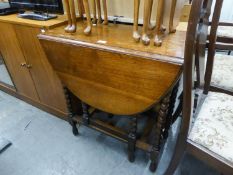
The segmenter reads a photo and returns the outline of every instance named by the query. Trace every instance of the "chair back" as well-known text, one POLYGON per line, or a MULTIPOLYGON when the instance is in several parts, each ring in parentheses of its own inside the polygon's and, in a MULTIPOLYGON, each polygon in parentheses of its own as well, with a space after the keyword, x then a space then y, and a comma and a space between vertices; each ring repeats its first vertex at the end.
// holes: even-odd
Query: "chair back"
MULTIPOLYGON (((195 60, 198 58, 199 60, 205 58, 205 46, 207 41, 208 33, 209 18, 210 16, 211 8, 213 4, 213 0, 193 0, 192 5, 187 32, 186 39, 185 47, 184 64, 184 68, 183 87, 184 91, 183 100, 183 118, 181 128, 181 137, 183 137, 184 144, 186 142, 187 136, 190 128, 190 124, 193 114, 194 94, 195 90, 194 81, 194 76, 195 60), (196 58, 194 57, 198 55, 196 58)), ((213 15, 211 29, 210 40, 209 55, 214 54, 214 50, 212 50, 216 41, 216 37, 217 29, 219 23, 219 19, 221 11, 223 0, 216 0, 213 15)), ((212 70, 213 66, 207 64, 207 69, 212 70)), ((204 87, 208 87, 210 82, 205 82, 204 87)))

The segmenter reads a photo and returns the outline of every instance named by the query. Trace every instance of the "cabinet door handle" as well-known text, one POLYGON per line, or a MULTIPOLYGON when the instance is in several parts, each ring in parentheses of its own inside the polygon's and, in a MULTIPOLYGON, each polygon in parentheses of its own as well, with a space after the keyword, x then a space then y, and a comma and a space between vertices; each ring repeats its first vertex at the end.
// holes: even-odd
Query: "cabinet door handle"
POLYGON ((26 67, 27 64, 25 63, 21 63, 20 66, 22 67, 26 67))

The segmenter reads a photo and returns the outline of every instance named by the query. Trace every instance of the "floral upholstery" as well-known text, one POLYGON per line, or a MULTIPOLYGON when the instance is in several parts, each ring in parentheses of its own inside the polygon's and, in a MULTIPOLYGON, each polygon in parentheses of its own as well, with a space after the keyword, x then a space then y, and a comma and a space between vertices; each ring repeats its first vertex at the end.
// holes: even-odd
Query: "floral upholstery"
POLYGON ((218 27, 217 36, 226 37, 228 37, 233 38, 233 34, 232 29, 233 31, 233 26, 220 26, 218 27))
MULTIPOLYGON (((233 26, 218 26, 217 36, 224 37, 233 38, 233 34, 232 29, 233 31, 233 26)), ((209 28, 209 34, 210 32, 210 26, 209 28)))
POLYGON ((221 93, 209 92, 208 96, 207 96, 199 113, 196 119, 189 135, 189 139, 215 153, 229 161, 233 164, 233 97, 229 95, 221 93))
POLYGON ((218 54, 216 54, 214 60, 213 74, 212 75, 211 84, 220 87, 233 91, 233 56, 218 54))

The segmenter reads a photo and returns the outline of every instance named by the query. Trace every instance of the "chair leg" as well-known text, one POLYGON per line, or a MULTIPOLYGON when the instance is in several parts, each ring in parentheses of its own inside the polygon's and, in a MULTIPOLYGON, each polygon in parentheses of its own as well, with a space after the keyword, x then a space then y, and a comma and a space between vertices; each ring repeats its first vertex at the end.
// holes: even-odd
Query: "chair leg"
POLYGON ((179 135, 177 139, 177 143, 176 144, 174 153, 168 167, 165 172, 164 175, 173 175, 178 166, 180 162, 183 157, 185 150, 185 144, 187 143, 183 142, 183 138, 182 137, 184 136, 179 135))
POLYGON ((163 132, 165 128, 166 118, 167 117, 170 100, 171 93, 163 99, 161 104, 157 121, 153 128, 152 133, 152 146, 150 158, 151 159, 150 170, 153 172, 155 172, 159 160, 159 156, 162 140, 164 139, 163 136, 164 133, 163 132))
POLYGON ((128 135, 128 159, 130 162, 134 162, 135 161, 135 157, 136 141, 137 125, 137 118, 134 118, 134 116, 131 120, 131 124, 130 124, 131 126, 130 131, 128 135))
POLYGON ((78 129, 76 125, 77 125, 77 121, 76 123, 73 119, 74 115, 72 109, 70 94, 70 90, 69 92, 68 88, 64 87, 63 90, 64 88, 65 97, 67 105, 68 113, 68 120, 70 124, 72 127, 72 131, 75 136, 77 136, 79 134, 78 129))

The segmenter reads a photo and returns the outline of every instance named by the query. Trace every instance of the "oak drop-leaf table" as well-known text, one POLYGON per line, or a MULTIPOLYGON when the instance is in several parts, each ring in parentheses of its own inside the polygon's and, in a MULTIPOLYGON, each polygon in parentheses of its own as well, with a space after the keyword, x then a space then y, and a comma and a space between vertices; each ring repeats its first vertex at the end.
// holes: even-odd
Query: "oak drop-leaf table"
MULTIPOLYGON (((141 43, 135 43, 132 37, 132 26, 129 25, 117 24, 102 25, 93 27, 91 35, 87 36, 83 34, 83 28, 85 27, 82 22, 78 22, 78 28, 76 34, 69 34, 64 32, 64 26, 47 31, 38 36, 50 63, 65 87, 72 94, 82 101, 83 116, 70 114, 70 123, 72 124, 74 134, 78 134, 76 123, 80 123, 116 138, 129 144, 129 152, 135 151, 133 145, 150 153, 152 162, 151 170, 155 170, 156 166, 156 161, 161 145, 164 133, 169 127, 169 115, 172 115, 177 91, 177 83, 180 78, 182 70, 185 40, 186 31, 178 31, 173 34, 166 35, 163 40, 163 44, 160 48, 152 45, 145 46, 141 43), (133 120, 131 129, 129 133, 100 120, 96 120, 91 117, 91 110, 93 108, 107 113, 112 115, 123 116, 131 116, 133 120), (150 130, 152 141, 146 141, 146 139, 136 135, 137 129, 137 116, 153 108, 156 104, 160 104, 157 116, 150 130)), ((132 162, 134 158, 132 155, 128 157, 132 162)), ((145 132, 149 132, 147 127, 145 127, 145 132)), ((148 127, 152 124, 149 122, 148 127)), ((70 100, 67 98, 68 104, 70 100)))

